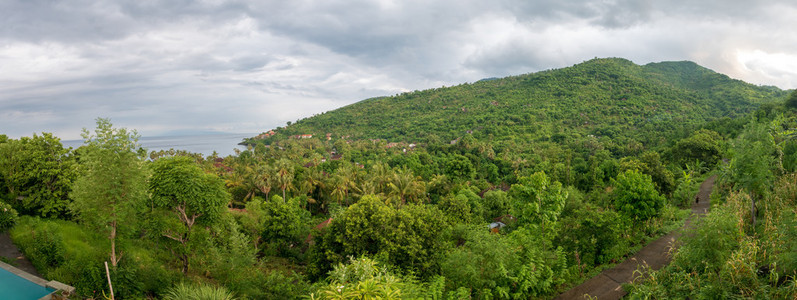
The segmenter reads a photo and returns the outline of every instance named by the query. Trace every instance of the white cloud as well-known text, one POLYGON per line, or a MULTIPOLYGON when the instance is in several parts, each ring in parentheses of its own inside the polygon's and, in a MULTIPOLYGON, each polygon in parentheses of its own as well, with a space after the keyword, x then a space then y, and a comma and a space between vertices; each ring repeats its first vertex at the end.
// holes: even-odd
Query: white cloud
POLYGON ((192 128, 207 131, 258 132, 366 98, 471 81, 487 77, 512 75, 572 65, 594 57, 624 57, 641 64, 667 60, 689 60, 748 82, 796 88, 797 26, 797 6, 789 1, 654 1, 650 0, 574 1, 543 0, 535 1, 365 1, 170 1, 166 2, 78 0, 51 2, 18 1, 0 2, 0 131, 15 137, 45 130, 68 139, 77 138, 80 127, 92 127, 94 117, 111 117, 116 125, 139 129, 145 136, 192 128))

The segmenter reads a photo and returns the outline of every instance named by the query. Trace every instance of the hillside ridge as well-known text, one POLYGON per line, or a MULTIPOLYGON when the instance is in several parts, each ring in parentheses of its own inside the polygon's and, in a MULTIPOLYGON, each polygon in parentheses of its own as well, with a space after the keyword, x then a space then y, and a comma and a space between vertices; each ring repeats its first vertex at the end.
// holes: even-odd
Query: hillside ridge
POLYGON ((758 86, 734 79, 689 61, 651 63, 641 66, 622 58, 596 58, 568 67, 463 84, 368 99, 298 121, 284 128, 276 128, 274 136, 247 141, 269 143, 299 135, 312 135, 323 138, 374 139, 409 142, 442 143, 470 134, 477 138, 499 141, 518 139, 542 141, 561 136, 587 136, 630 137, 659 139, 664 136, 655 133, 725 117, 734 118, 756 109, 758 105, 785 97, 785 92, 779 89, 758 86))

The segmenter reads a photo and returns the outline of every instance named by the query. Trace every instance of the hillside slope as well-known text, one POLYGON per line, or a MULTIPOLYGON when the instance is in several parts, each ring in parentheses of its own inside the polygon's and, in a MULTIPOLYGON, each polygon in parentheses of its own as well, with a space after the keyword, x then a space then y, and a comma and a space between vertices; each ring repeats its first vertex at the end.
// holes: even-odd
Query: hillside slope
POLYGON ((546 141, 591 135, 613 138, 629 138, 648 143, 657 141, 691 124, 699 124, 723 117, 736 117, 752 111, 760 104, 785 96, 785 92, 777 88, 757 86, 733 79, 690 62, 661 62, 641 66, 625 59, 608 58, 590 60, 570 67, 486 81, 401 94, 394 96, 369 99, 335 110, 301 120, 285 128, 280 128, 275 136, 261 141, 268 143, 293 135, 308 134, 323 136, 329 133, 335 138, 347 136, 353 139, 385 139, 389 141, 444 143, 470 133, 476 138, 497 141, 546 141))

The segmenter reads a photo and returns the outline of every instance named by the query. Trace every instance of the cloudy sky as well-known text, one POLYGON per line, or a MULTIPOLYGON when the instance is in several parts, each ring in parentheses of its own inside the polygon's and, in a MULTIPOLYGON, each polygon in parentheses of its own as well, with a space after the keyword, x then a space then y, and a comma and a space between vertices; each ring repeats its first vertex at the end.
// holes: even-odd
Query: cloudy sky
POLYGON ((762 0, 578 0, 482 1, 463 0, 229 1, 147 0, 113 1, 65 0, 0 0, 0 132, 15 138, 38 132, 52 132, 64 139, 78 139, 81 127, 93 128, 95 117, 110 117, 116 126, 138 129, 143 136, 196 132, 259 132, 370 97, 475 81, 488 77, 501 77, 570 66, 595 57, 624 57, 638 64, 672 60, 689 60, 747 82, 789 89, 797 87, 797 6, 793 0, 770 1, 762 0))

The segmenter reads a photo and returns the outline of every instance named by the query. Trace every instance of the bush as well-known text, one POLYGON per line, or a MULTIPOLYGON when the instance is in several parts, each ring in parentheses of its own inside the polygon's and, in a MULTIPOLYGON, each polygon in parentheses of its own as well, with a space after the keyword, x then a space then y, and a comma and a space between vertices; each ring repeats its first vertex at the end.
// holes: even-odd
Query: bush
POLYGON ((299 299, 309 291, 309 284, 304 278, 297 274, 285 275, 282 272, 274 270, 269 272, 264 272, 263 268, 254 267, 235 269, 242 275, 231 281, 229 279, 222 284, 240 296, 251 299, 299 299))
POLYGON ((218 287, 206 284, 192 284, 180 283, 167 291, 163 298, 165 300, 230 300, 235 299, 234 294, 223 287, 218 287))
POLYGON ((452 224, 465 223, 470 222, 473 218, 470 205, 469 206, 467 197, 463 195, 449 195, 440 200, 437 205, 440 210, 444 213, 447 220, 452 224))
POLYGON ((18 217, 17 211, 12 208, 9 204, 0 201, 0 232, 4 231, 12 227, 16 224, 18 217))
POLYGON ((739 227, 738 220, 733 211, 725 207, 719 207, 699 220, 695 226, 693 233, 683 237, 684 244, 675 255, 673 261, 673 265, 689 271, 694 271, 698 272, 706 270, 715 272, 719 270, 723 263, 728 259, 729 255, 739 247, 739 241, 743 234, 739 227))
POLYGON ((299 256, 295 251, 309 233, 307 223, 310 218, 310 213, 306 210, 301 208, 299 201, 300 199, 295 197, 285 201, 279 195, 274 195, 270 201, 260 204, 262 211, 262 240, 270 245, 270 250, 283 257, 299 256))
POLYGON ((699 185, 696 183, 694 183, 690 180, 683 180, 678 186, 672 195, 672 203, 677 206, 681 208, 687 208, 691 206, 699 189, 699 185))
POLYGON ((618 213, 609 209, 602 209, 588 203, 575 209, 566 217, 561 220, 556 242, 563 247, 568 253, 572 253, 576 263, 590 268, 607 262, 622 255, 626 249, 626 244, 622 239, 621 234, 627 230, 628 225, 624 224, 618 213))
POLYGON ((313 279, 323 275, 333 266, 344 261, 345 257, 352 256, 371 255, 377 258, 382 258, 384 262, 398 267, 405 272, 413 272, 423 279, 436 274, 439 267, 437 258, 443 250, 441 233, 449 226, 440 216, 444 214, 434 206, 420 205, 406 205, 399 209, 386 205, 383 200, 375 196, 366 196, 332 221, 324 233, 314 238, 317 244, 313 247, 307 272, 313 279))
POLYGON ((31 232, 32 239, 26 243, 27 249, 26 254, 31 261, 38 270, 43 270, 60 266, 64 261, 64 255, 65 251, 63 242, 63 238, 55 224, 49 223, 39 223, 37 227, 31 232))
POLYGON ((566 264, 563 252, 560 248, 553 251, 544 249, 546 244, 538 226, 533 225, 519 228, 509 234, 492 234, 482 226, 470 225, 461 225, 453 230, 453 242, 460 245, 448 251, 441 263, 441 275, 445 277, 449 288, 457 290, 448 292, 452 296, 458 298, 489 299, 496 298, 503 299, 507 298, 526 299, 548 294, 569 275, 565 270, 566 264))
POLYGON ((612 183, 616 188, 614 191, 614 203, 617 210, 630 218, 634 220, 646 220, 659 215, 660 210, 664 207, 664 197, 659 194, 654 185, 650 176, 633 170, 629 170, 617 176, 617 177, 612 183))
POLYGON ((340 263, 330 272, 326 281, 322 283, 314 293, 310 294, 309 298, 314 300, 331 299, 442 299, 445 283, 445 279, 441 276, 436 276, 427 283, 418 283, 413 276, 402 276, 398 274, 394 274, 389 266, 367 257, 363 256, 356 259, 351 257, 346 264, 340 263))

